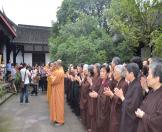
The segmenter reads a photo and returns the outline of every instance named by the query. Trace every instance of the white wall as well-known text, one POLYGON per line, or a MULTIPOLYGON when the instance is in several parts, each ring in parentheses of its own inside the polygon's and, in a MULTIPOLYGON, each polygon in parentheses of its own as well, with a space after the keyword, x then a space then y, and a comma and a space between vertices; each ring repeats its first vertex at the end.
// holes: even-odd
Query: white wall
POLYGON ((22 52, 20 51, 16 57, 16 63, 21 64, 19 63, 23 63, 23 61, 22 52))
MULTIPOLYGON (((28 64, 32 65, 32 53, 24 53, 24 61, 27 65, 28 64)), ((19 64, 23 62, 22 52, 20 51, 17 56, 16 58, 16 62, 19 64)), ((50 54, 49 53, 45 53, 45 64, 49 64, 47 63, 50 62, 50 54)), ((10 59, 13 60, 13 57, 10 59)))
POLYGON ((51 54, 47 53, 45 55, 45 64, 48 64, 50 61, 50 55, 51 54))
POLYGON ((13 62, 13 51, 11 51, 10 56, 10 60, 12 64, 13 62))
POLYGON ((32 53, 24 53, 24 61, 26 64, 30 64, 32 67, 32 53))

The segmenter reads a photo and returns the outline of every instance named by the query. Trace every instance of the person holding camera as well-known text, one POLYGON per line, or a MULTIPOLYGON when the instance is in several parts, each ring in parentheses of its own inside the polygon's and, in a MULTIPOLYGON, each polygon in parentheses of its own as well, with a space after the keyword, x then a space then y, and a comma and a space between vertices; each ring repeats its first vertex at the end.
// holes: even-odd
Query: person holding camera
POLYGON ((26 62, 25 64, 24 62, 23 67, 20 71, 21 75, 21 80, 22 82, 20 83, 24 85, 21 86, 21 90, 20 103, 24 103, 23 102, 25 96, 25 103, 29 103, 28 94, 29 82, 30 84, 29 78, 31 75, 27 67, 26 62))

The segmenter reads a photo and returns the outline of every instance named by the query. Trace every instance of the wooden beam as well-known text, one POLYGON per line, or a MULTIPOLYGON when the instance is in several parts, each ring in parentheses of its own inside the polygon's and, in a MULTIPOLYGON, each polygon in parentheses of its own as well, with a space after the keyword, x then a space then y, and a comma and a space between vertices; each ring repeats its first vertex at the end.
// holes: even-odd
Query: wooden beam
POLYGON ((16 64, 16 55, 17 57, 16 52, 16 46, 14 46, 13 49, 13 63, 16 64))
POLYGON ((21 49, 19 48, 16 52, 16 56, 17 56, 21 49))

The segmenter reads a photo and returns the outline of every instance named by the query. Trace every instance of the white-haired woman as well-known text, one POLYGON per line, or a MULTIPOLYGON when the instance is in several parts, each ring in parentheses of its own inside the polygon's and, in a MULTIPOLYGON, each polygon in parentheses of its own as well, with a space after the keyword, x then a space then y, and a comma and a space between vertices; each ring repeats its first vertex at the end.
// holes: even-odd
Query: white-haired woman
MULTIPOLYGON (((103 93, 111 98, 111 103, 112 101, 111 106, 110 119, 109 130, 111 132, 118 132, 119 130, 119 126, 121 117, 121 113, 122 101, 119 97, 115 95, 113 91, 112 92, 110 88, 108 88, 104 90, 106 91, 103 93)), ((117 81, 117 83, 115 87, 115 89, 119 89, 120 91, 120 88, 123 92, 125 96, 126 90, 127 92, 128 85, 126 81, 125 80, 126 70, 124 66, 122 65, 116 65, 114 69, 113 75, 115 80, 117 81)))

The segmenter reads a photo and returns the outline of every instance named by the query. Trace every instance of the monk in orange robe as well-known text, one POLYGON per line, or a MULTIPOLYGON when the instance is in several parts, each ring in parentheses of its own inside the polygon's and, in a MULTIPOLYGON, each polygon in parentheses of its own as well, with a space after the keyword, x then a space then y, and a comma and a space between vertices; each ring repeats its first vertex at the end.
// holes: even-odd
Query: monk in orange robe
POLYGON ((49 75, 47 78, 48 85, 47 88, 47 97, 49 105, 50 105, 50 101, 51 93, 51 81, 52 83, 51 78, 49 75))
POLYGON ((47 100, 49 103, 49 91, 51 83, 50 80, 50 64, 48 65, 46 65, 44 69, 45 69, 47 76, 47 100))
POLYGON ((55 70, 57 69, 56 62, 53 63, 52 64, 51 62, 50 67, 48 71, 48 78, 47 76, 48 83, 47 96, 49 107, 50 109, 50 105, 52 103, 50 102, 51 100, 51 96, 52 92, 51 93, 52 89, 52 76, 50 75, 55 75, 55 70))
POLYGON ((59 125, 63 125, 64 123, 64 71, 62 66, 61 65, 62 61, 60 60, 58 60, 57 63, 57 68, 54 73, 54 74, 51 75, 52 81, 51 95, 50 104, 50 119, 52 122, 56 122, 59 125))
POLYGON ((47 100, 49 103, 49 98, 51 86, 51 81, 50 77, 51 73, 51 63, 47 65, 44 67, 44 69, 47 75, 47 100))
POLYGON ((46 67, 47 77, 47 83, 48 81, 47 85, 48 83, 47 88, 47 99, 50 106, 50 102, 51 90, 51 79, 52 67, 52 63, 50 63, 48 67, 47 69, 46 67))

